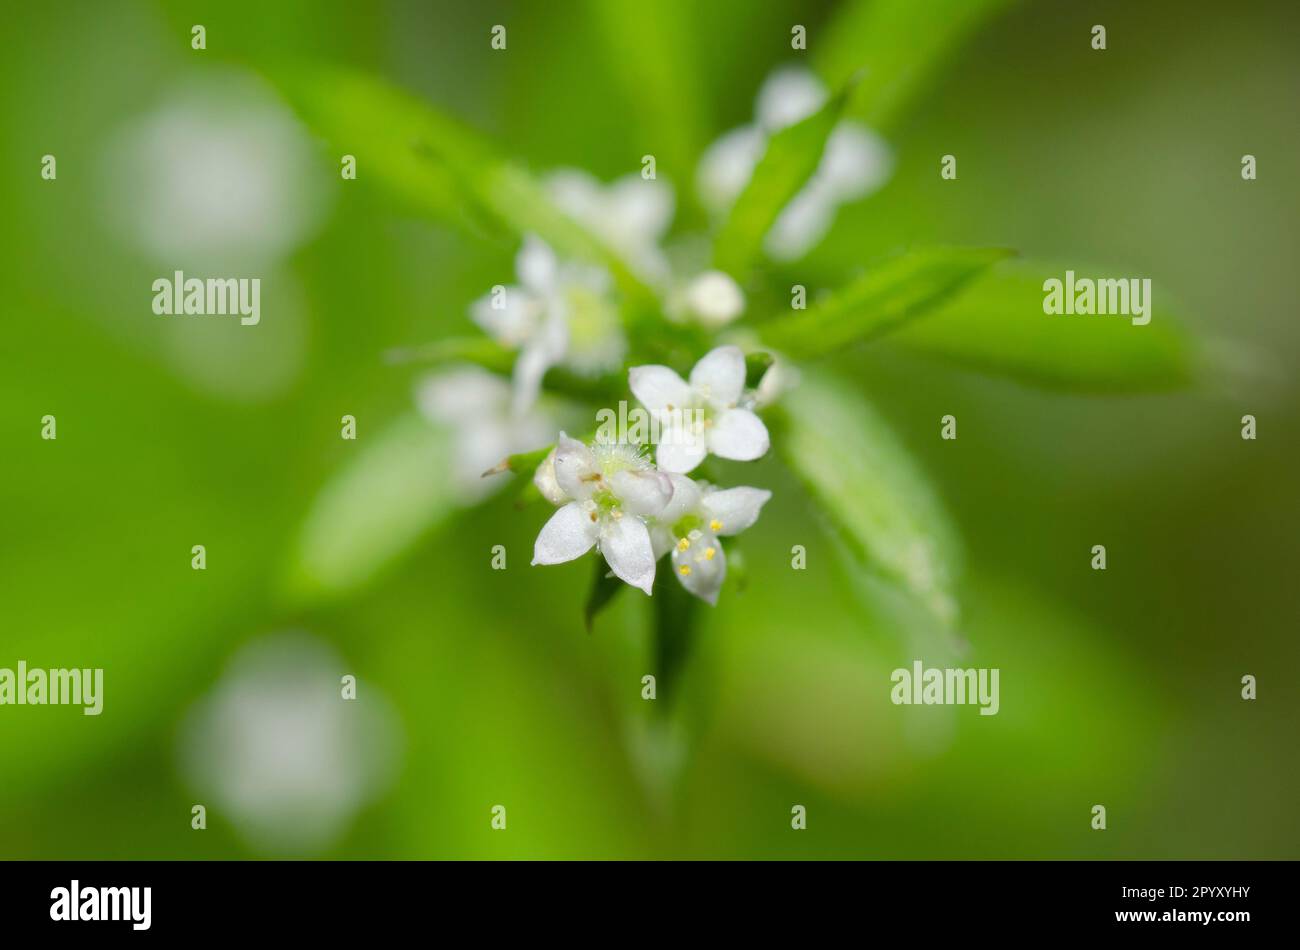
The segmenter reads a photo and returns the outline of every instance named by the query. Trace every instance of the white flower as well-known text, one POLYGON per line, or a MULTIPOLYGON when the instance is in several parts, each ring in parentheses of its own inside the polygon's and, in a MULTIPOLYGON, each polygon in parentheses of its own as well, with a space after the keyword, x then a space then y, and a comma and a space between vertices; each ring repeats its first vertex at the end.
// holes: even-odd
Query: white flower
POLYGON ((458 492, 468 501, 479 500, 502 482, 483 478, 482 473, 512 453, 529 450, 548 442, 554 430, 554 422, 535 407, 521 413, 511 412, 511 386, 501 378, 478 366, 454 367, 424 378, 417 386, 415 400, 422 415, 435 424, 449 427, 452 436, 451 479, 458 492))
POLYGON ((634 367, 629 370, 629 385, 634 395, 659 423, 660 436, 655 456, 659 467, 667 472, 689 473, 709 454, 732 460, 754 460, 765 454, 770 446, 769 435, 762 421, 750 410, 739 405, 745 385, 745 358, 739 347, 729 345, 715 348, 700 359, 691 371, 689 384, 668 367, 656 365, 634 367))
POLYGON ((731 276, 721 271, 709 270, 698 275, 687 284, 681 293, 679 307, 703 325, 711 329, 717 329, 733 321, 743 313, 745 306, 745 298, 743 292, 731 276))
POLYGON ((635 445, 597 443, 591 448, 561 433, 553 458, 555 497, 564 503, 543 528, 536 541, 532 564, 554 564, 575 560, 597 545, 613 573, 625 582, 650 594, 654 579, 656 559, 645 519, 659 515, 672 497, 673 484, 664 473, 656 471, 635 445))
MULTIPOLYGON (((790 260, 801 256, 826 235, 841 204, 864 197, 884 183, 890 173, 892 161, 887 144, 863 125, 851 120, 842 120, 829 135, 818 170, 782 212, 765 238, 764 248, 773 259, 790 260)), ((725 134, 704 153, 695 179, 701 202, 717 215, 727 212, 744 189, 766 149, 769 136, 815 113, 825 102, 829 94, 814 74, 802 67, 788 66, 773 72, 758 91, 755 123, 725 134)))
POLYGON ((341 696, 340 677, 351 670, 328 645, 305 634, 288 632, 244 646, 213 690, 197 704, 183 725, 180 748, 182 770, 214 815, 224 816, 260 851, 303 855, 327 848, 346 828, 354 813, 388 786, 398 757, 399 737, 392 709, 373 685, 366 685, 354 701, 341 696))
POLYGON ((770 491, 749 487, 739 487, 722 490, 699 484, 680 474, 672 474, 673 496, 654 522, 651 532, 656 559, 671 550, 672 569, 679 582, 690 592, 714 606, 726 572, 726 556, 718 537, 738 534, 755 522, 762 507, 771 497, 770 491))
POLYGON ((655 283, 661 283, 668 275, 668 264, 659 246, 667 231, 673 216, 675 201, 671 186, 655 179, 645 180, 638 174, 631 174, 605 185, 584 171, 573 169, 560 169, 548 175, 545 184, 552 199, 558 207, 608 243, 640 277, 655 283))
POLYGON ((504 287, 501 294, 489 294, 472 304, 471 317, 502 345, 520 351, 514 369, 514 412, 522 413, 536 401, 546 371, 557 364, 584 375, 594 375, 617 368, 627 347, 617 310, 610 298, 610 280, 602 269, 572 262, 560 263, 549 246, 536 237, 527 236, 516 258, 516 268, 520 285, 504 287))
POLYGON ((156 259, 186 270, 265 266, 286 256, 318 229, 330 200, 331 186, 314 169, 316 162, 311 138, 289 109, 259 81, 243 74, 222 72, 208 79, 191 81, 173 90, 158 107, 126 124, 108 148, 109 213, 127 237, 156 259))

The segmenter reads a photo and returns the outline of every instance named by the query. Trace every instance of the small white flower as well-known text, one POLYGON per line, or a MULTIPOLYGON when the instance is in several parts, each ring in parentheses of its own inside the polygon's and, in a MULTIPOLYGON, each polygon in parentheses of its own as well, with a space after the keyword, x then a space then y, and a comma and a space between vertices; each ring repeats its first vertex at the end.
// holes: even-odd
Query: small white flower
POLYGON ((394 713, 377 688, 370 684, 354 702, 341 698, 340 675, 350 669, 327 644, 304 633, 282 633, 247 644, 235 655, 221 679, 196 705, 183 723, 179 755, 183 773, 216 814, 222 814, 256 848, 265 852, 300 855, 323 851, 345 831, 355 813, 388 787, 400 754, 400 737, 394 713))
POLYGON ((717 329, 732 322, 744 312, 745 298, 742 290, 731 276, 721 271, 709 270, 693 278, 681 292, 680 307, 705 327, 717 329))
POLYGON ((520 351, 514 369, 514 412, 522 413, 536 401, 545 372, 558 364, 583 375, 594 375, 617 368, 627 347, 617 310, 610 298, 610 280, 603 269, 571 262, 560 263, 549 246, 534 236, 526 236, 515 263, 520 285, 505 287, 503 298, 491 293, 472 304, 471 315, 477 324, 504 346, 520 351))
POLYGON ((532 564, 554 564, 575 560, 597 545, 614 575, 650 595, 654 579, 656 560, 646 520, 660 514, 672 496, 673 484, 664 473, 656 471, 635 445, 595 443, 591 448, 561 433, 553 458, 555 497, 564 503, 541 530, 536 542, 532 564))
POLYGON ((108 158, 109 213, 128 238, 161 262, 187 270, 265 266, 285 257, 319 228, 333 191, 316 171, 312 139, 293 114, 263 83, 242 73, 223 73, 177 86, 157 108, 127 123, 104 151, 108 158))
POLYGON ((826 88, 813 72, 801 66, 787 65, 776 69, 767 77, 756 96, 755 117, 758 124, 769 136, 810 116, 822 108, 829 96, 826 88))
POLYGON ((666 472, 689 473, 709 454, 732 460, 754 460, 765 454, 771 442, 764 423, 750 410, 739 405, 745 385, 745 358, 739 347, 729 345, 716 348, 703 356, 692 369, 689 383, 668 367, 656 365, 634 367, 629 370, 629 385, 634 395, 659 423, 660 437, 656 452, 657 464, 666 472))
POLYGON ((675 202, 672 187, 656 179, 646 180, 638 174, 629 174, 606 185, 584 171, 573 169, 562 169, 549 174, 545 183, 550 196, 558 207, 608 243, 640 277, 653 282, 660 283, 668 276, 668 265, 660 246, 672 220, 675 202))
POLYGON ((671 499, 653 523, 651 533, 656 559, 671 550, 672 571, 688 591, 714 606, 726 572, 726 556, 718 536, 737 535, 755 522, 762 507, 771 497, 770 491, 749 487, 739 487, 722 490, 699 484, 680 474, 670 474, 673 490, 671 499))
POLYGON ((512 453, 529 450, 547 442, 554 431, 555 422, 535 407, 521 413, 511 412, 511 388, 505 380, 479 367, 468 366, 452 368, 424 378, 417 386, 415 400, 422 415, 435 424, 449 427, 452 437, 450 477, 458 492, 468 501, 478 500, 503 483, 482 477, 482 473, 512 453))
MULTIPOLYGON (((777 261, 801 257, 826 235, 841 204, 861 198, 882 185, 890 175, 892 160, 887 144, 862 124, 850 119, 839 122, 828 138, 819 167, 804 188, 785 207, 765 239, 764 250, 777 261)), ((760 88, 755 104, 755 123, 727 133, 706 150, 698 169, 696 182, 701 202, 716 214, 726 213, 744 189, 766 149, 769 136, 815 113, 825 102, 829 93, 814 74, 801 67, 789 66, 774 71, 760 88)))

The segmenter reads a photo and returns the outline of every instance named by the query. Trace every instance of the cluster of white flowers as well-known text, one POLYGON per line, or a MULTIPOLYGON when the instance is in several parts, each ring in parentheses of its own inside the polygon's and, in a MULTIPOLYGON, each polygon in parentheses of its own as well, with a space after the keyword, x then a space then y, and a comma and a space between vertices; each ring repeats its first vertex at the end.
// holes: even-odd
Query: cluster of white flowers
MULTIPOLYGON (((826 235, 841 204, 863 198, 886 182, 893 162, 886 143, 865 126, 852 120, 841 120, 831 132, 816 173, 784 209, 765 238, 765 251, 777 260, 793 260, 802 256, 826 235)), ((815 74, 803 67, 787 66, 772 73, 758 92, 753 123, 724 134, 704 154, 697 172, 697 191, 702 204, 720 216, 730 208, 750 180, 771 136, 813 114, 823 106, 830 94, 815 74)))
POLYGON ((754 413, 741 405, 745 379, 744 356, 737 346, 721 346, 709 352, 692 368, 689 383, 665 366, 636 366, 629 371, 629 388, 661 425, 653 463, 644 446, 598 440, 590 446, 561 433, 558 444, 538 468, 533 479, 544 497, 559 508, 542 529, 535 543, 533 565, 572 561, 597 547, 615 576, 650 594, 658 560, 671 551, 672 570, 687 591, 714 605, 726 574, 726 557, 718 537, 736 534, 753 524, 772 493, 749 486, 721 490, 686 476, 710 454, 733 460, 753 460, 765 454, 770 444, 766 427, 754 413))
MULTIPOLYGON (((602 432, 590 446, 563 434, 533 479, 543 495, 558 508, 536 540, 533 564, 571 562, 597 547, 616 577, 650 594, 658 561, 670 551, 674 573, 689 592, 715 604, 727 568, 720 539, 752 525, 771 493, 747 486, 722 490, 687 476, 710 454, 732 460, 757 460, 770 448, 767 429, 753 410, 764 407, 797 380, 791 368, 778 360, 752 390, 746 390, 745 358, 739 347, 726 345, 706 353, 685 380, 665 365, 636 366, 629 370, 628 387, 659 425, 653 446, 609 440, 602 432)), ((425 382, 422 405, 427 416, 462 430, 461 443, 483 446, 475 465, 490 451, 525 451, 540 419, 537 402, 546 372, 557 367, 587 378, 603 376, 623 366, 628 345, 607 271, 591 264, 561 261, 542 239, 527 235, 515 260, 516 284, 498 286, 471 306, 472 319, 498 342, 516 353, 508 412, 501 392, 469 398, 478 408, 465 411, 465 378, 425 382)), ((690 262, 690 255, 668 254, 662 246, 676 208, 673 190, 668 184, 633 174, 606 185, 581 170, 563 169, 548 175, 544 186, 555 205, 598 237, 625 261, 633 274, 659 295, 668 322, 693 322, 716 332, 742 315, 747 305, 744 292, 730 275, 690 262)), ((781 260, 800 256, 826 233, 839 206, 877 188, 889 174, 890 156, 884 143, 862 125, 842 120, 832 132, 815 175, 781 213, 767 237, 766 252, 781 260)), ((721 216, 731 207, 750 179, 772 135, 816 112, 827 101, 828 91, 810 71, 793 67, 774 72, 758 93, 755 122, 721 137, 702 157, 697 182, 703 206, 721 216)))

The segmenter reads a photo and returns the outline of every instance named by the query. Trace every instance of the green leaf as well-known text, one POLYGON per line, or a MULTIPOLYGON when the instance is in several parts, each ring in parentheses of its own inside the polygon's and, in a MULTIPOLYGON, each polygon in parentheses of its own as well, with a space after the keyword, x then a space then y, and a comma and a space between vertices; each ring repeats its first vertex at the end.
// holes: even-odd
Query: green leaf
POLYGON ((858 567, 871 570, 903 587, 947 627, 955 621, 958 607, 952 590, 959 560, 959 546, 953 528, 934 491, 910 455, 877 412, 858 392, 830 373, 805 373, 800 384, 782 397, 779 435, 773 439, 785 461, 813 496, 858 567))
POLYGON ((357 156, 359 178, 381 181, 389 193, 416 211, 495 237, 536 234, 561 254, 603 264, 625 292, 644 302, 651 294, 615 252, 551 203, 543 188, 526 171, 504 158, 477 132, 412 95, 366 74, 336 68, 299 65, 270 70, 268 75, 306 122, 334 144, 338 151, 357 156))
POLYGON ((823 37, 816 46, 816 65, 824 80, 834 88, 852 76, 859 77, 845 113, 860 118, 877 129, 887 130, 958 46, 986 22, 1011 5, 1014 0, 855 0, 842 6, 838 15, 821 32, 823 37))
MULTIPOLYGON (((1153 288, 1151 318, 1147 325, 1133 325, 1129 317, 1118 315, 1050 315, 1043 312, 1046 278, 1064 279, 1067 267, 1020 261, 1005 263, 972 284, 964 293, 896 333, 891 339, 914 349, 936 354, 981 371, 1005 375, 1046 387, 1092 391, 1154 391, 1180 387, 1194 382, 1203 369, 1202 351, 1171 317, 1159 288, 1153 288)), ((1124 271, 1070 267, 1081 277, 1124 271)))
POLYGON ((760 332, 763 342, 794 358, 809 358, 834 352, 847 345, 881 335, 937 305, 997 261, 1009 256, 1010 251, 993 248, 939 248, 917 249, 876 266, 826 301, 765 324, 760 332))
POLYGON ((322 488, 310 507, 292 555, 286 579, 286 595, 298 602, 340 595, 362 587, 412 545, 455 512, 467 500, 450 477, 451 444, 449 435, 412 412, 399 417, 384 431, 353 443, 357 455, 322 488))
POLYGON ((830 99, 814 114, 778 132, 769 139, 766 150, 732 209, 717 238, 714 251, 716 265, 741 280, 760 252, 766 234, 790 200, 796 195, 817 169, 827 140, 840 117, 846 98, 846 87, 830 99))
MULTIPOLYGON (((611 81, 620 83, 632 108, 629 126, 638 130, 639 141, 654 144, 644 150, 656 154, 659 173, 679 182, 690 181, 709 124, 702 111, 707 98, 699 93, 706 85, 701 75, 700 63, 705 61, 698 37, 709 32, 697 30, 699 15, 695 0, 655 0, 654 4, 612 3, 607 0, 588 0, 584 5, 585 18, 595 29, 598 49, 605 61, 611 81)), ((689 198, 688 190, 678 197, 689 198)))
POLYGON ((514 353, 487 336, 471 336, 446 338, 421 345, 391 349, 385 353, 385 360, 391 364, 421 363, 434 367, 457 363, 472 363, 502 375, 511 375, 516 358, 514 353))

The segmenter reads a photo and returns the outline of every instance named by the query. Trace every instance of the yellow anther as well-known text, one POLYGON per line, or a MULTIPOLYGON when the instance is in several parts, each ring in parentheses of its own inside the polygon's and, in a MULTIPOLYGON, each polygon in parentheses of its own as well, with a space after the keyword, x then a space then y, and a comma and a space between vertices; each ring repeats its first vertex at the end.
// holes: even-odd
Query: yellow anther
POLYGON ((684 537, 679 540, 677 547, 679 551, 685 552, 689 548, 690 544, 689 540, 684 537))
POLYGON ((716 519, 712 519, 709 524, 710 530, 716 533, 723 528, 723 523, 716 519))
POLYGON ((714 557, 716 553, 716 548, 710 547, 705 550, 704 555, 705 560, 711 561, 714 557))
POLYGON ((680 574, 683 576, 688 576, 691 572, 691 567, 688 565, 681 565, 678 569, 680 574))

